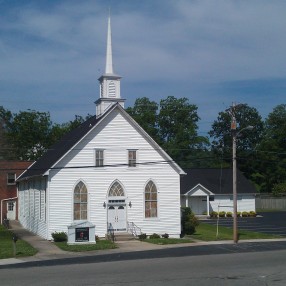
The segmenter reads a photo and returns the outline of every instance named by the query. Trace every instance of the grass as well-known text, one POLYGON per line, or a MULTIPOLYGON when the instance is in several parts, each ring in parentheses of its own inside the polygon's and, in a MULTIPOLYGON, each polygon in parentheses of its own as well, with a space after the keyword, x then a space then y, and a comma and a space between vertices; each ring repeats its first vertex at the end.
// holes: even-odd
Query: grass
POLYGON ((142 241, 146 242, 161 245, 174 244, 186 243, 190 243, 194 242, 190 239, 184 239, 168 238, 157 238, 153 239, 146 239, 142 241))
MULTIPOLYGON (((191 238, 206 241, 227 240, 232 240, 233 238, 233 232, 232 228, 225 227, 221 226, 219 226, 218 237, 216 237, 217 229, 216 225, 212 225, 205 223, 200 223, 200 224, 196 229, 196 233, 190 236, 191 238)), ((261 233, 242 230, 238 230, 238 239, 240 240, 253 239, 266 239, 281 238, 281 236, 275 235, 265 234, 261 233)))
POLYGON ((76 252, 93 251, 97 250, 112 249, 117 248, 116 244, 108 240, 100 240, 95 243, 97 244, 81 244, 83 245, 78 244, 72 245, 68 245, 67 242, 55 242, 55 246, 56 245, 61 249, 65 251, 76 252))
POLYGON ((16 243, 16 256, 14 256, 14 248, 13 243, 14 245, 13 239, 12 241, 13 234, 12 232, 6 229, 1 225, 0 226, 0 259, 3 259, 15 257, 18 258, 18 257, 31 256, 35 255, 38 251, 35 249, 25 241, 19 239, 16 243))

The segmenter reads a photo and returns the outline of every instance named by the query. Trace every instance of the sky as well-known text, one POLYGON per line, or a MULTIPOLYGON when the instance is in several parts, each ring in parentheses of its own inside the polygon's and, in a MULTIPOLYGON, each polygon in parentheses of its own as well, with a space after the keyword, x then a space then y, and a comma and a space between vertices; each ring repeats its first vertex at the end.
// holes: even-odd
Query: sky
POLYGON ((223 111, 234 103, 245 103, 257 109, 264 120, 277 104, 286 103, 286 1, 280 0, 108 0, 0 0, 0 105, 14 113, 30 109, 43 112, 49 112, 54 123, 63 123, 74 119, 75 115, 95 114, 95 102, 99 97, 99 87, 98 78, 104 73, 106 52, 107 20, 110 7, 112 34, 113 58, 114 72, 122 76, 121 85, 121 97, 126 99, 125 107, 132 106, 137 98, 146 97, 157 102, 168 96, 185 97, 198 107, 199 123, 199 134, 206 135, 219 112, 223 111))

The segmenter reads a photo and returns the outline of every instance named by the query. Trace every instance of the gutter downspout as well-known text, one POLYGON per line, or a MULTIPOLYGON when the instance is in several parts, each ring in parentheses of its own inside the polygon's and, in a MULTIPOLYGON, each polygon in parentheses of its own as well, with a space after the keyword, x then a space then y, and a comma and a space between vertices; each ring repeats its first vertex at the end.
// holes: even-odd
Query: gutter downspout
POLYGON ((3 201, 6 201, 18 199, 18 195, 17 197, 8 198, 4 199, 1 200, 1 207, 0 205, 1 209, 1 225, 3 221, 3 214, 2 209, 3 201))

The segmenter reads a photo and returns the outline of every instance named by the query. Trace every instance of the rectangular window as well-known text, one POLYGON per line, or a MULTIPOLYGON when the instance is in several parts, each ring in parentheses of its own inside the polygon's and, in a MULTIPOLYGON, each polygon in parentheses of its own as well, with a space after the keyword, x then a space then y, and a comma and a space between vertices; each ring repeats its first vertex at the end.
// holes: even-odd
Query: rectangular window
POLYGON ((97 149, 99 150, 95 150, 95 163, 96 167, 103 167, 104 165, 104 150, 103 150, 97 149))
POLYGON ((7 176, 7 185, 15 185, 16 181, 16 174, 14 173, 8 173, 7 176))
POLYGON ((129 150, 128 153, 128 166, 131 167, 136 167, 136 150, 129 150))

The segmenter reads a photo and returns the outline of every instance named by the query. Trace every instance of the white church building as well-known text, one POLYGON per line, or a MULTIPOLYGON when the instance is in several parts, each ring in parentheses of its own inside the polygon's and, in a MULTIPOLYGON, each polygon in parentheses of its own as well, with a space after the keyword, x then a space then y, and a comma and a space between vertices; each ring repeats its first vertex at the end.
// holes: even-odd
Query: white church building
POLYGON ((19 221, 24 227, 50 241, 52 232, 68 232, 68 227, 75 224, 91 225, 95 226, 95 234, 100 237, 104 237, 110 227, 117 233, 127 232, 130 226, 136 225, 141 232, 149 235, 153 233, 163 234, 167 233, 172 237, 179 237, 181 232, 180 215, 180 177, 184 172, 168 155, 131 117, 124 109, 124 101, 121 97, 120 90, 120 77, 113 72, 110 17, 108 23, 106 65, 105 73, 99 78, 100 88, 100 95, 96 102, 96 114, 74 130, 67 134, 18 178, 19 214, 19 221))

